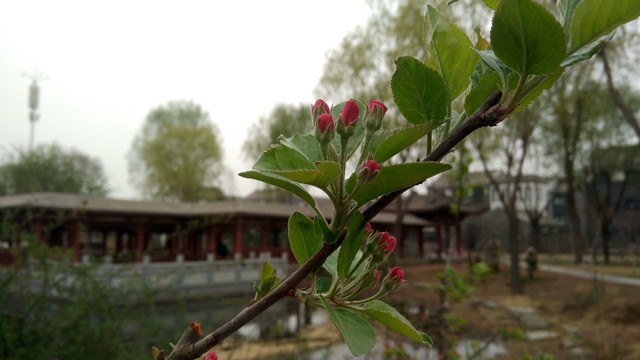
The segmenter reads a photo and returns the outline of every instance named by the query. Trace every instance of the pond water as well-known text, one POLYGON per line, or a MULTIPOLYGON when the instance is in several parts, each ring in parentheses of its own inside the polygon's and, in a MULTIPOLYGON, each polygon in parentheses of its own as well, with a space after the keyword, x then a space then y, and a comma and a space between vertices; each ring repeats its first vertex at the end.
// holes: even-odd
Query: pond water
MULTIPOLYGON (((315 326, 323 325, 330 321, 325 311, 320 309, 312 309, 307 312, 300 302, 293 299, 285 299, 272 307, 257 318, 240 329, 230 340, 239 341, 272 340, 288 337, 295 337, 300 328, 306 323, 315 326)), ((196 318, 202 325, 205 332, 223 324, 245 307, 248 300, 244 298, 231 298, 216 300, 213 307, 210 301, 203 301, 184 304, 184 311, 180 317, 189 321, 182 320, 184 325, 196 318)), ((314 360, 337 359, 351 359, 384 360, 387 345, 380 338, 373 349, 365 355, 354 357, 350 352, 346 344, 342 342, 333 345, 327 348, 313 350, 305 355, 304 359, 314 360)), ((435 349, 408 340, 398 345, 409 358, 414 359, 437 360, 438 355, 435 349)), ((482 345, 481 341, 463 338, 456 346, 456 350, 463 358, 474 353, 475 349, 482 345)), ((504 345, 500 340, 490 343, 483 352, 483 358, 491 358, 497 355, 508 353, 504 345)), ((167 313, 169 317, 176 318, 175 312, 171 314, 167 313)), ((408 313, 418 311, 417 309, 408 309, 408 313)), ((390 346, 398 346, 391 343, 390 346)))

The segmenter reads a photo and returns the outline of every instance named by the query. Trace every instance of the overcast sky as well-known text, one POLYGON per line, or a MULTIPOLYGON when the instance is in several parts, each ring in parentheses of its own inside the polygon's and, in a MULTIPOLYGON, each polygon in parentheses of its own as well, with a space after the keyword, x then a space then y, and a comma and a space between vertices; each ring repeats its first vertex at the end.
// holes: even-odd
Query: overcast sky
POLYGON ((30 80, 22 74, 38 71, 48 77, 41 82, 40 118, 35 127, 35 144, 56 142, 66 148, 74 148, 102 161, 113 198, 139 198, 140 194, 129 185, 126 155, 149 110, 170 100, 191 100, 201 105, 220 129, 225 163, 231 175, 224 190, 242 196, 250 192, 256 184, 235 175, 251 166, 244 158, 241 147, 250 126, 279 103, 313 103, 312 93, 321 75, 327 49, 335 48, 349 31, 366 21, 370 11, 363 0, 283 1, 28 1, 0 0, 0 149, 3 153, 16 147, 28 147, 29 129, 27 97, 30 80))

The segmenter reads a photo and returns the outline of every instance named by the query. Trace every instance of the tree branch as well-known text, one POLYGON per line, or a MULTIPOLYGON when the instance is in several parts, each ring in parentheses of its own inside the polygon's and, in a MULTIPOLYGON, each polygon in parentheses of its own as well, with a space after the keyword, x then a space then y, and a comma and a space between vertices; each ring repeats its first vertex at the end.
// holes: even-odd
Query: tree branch
MULTIPOLYGON (((346 229, 338 237, 337 241, 331 244, 324 243, 320 249, 288 277, 275 289, 264 297, 240 312, 231 320, 216 330, 197 341, 180 347, 176 346, 166 360, 194 360, 209 350, 274 304, 286 296, 293 296, 295 292, 295 287, 314 269, 322 265, 328 256, 340 246, 346 237, 346 229)), ((482 127, 498 125, 509 113, 508 109, 497 106, 501 97, 501 92, 495 92, 487 98, 478 109, 431 153, 426 156, 422 161, 439 161, 461 141, 474 131, 482 127)), ((369 221, 383 209, 411 186, 382 196, 373 204, 363 212, 364 220, 369 221)))
POLYGON ((601 51, 598 54, 602 61, 607 80, 607 84, 608 90, 613 101, 623 114, 628 124, 632 127, 638 138, 640 141, 640 123, 633 112, 624 101, 622 97, 615 87, 613 83, 613 79, 611 70, 606 53, 606 43, 603 43, 601 51))

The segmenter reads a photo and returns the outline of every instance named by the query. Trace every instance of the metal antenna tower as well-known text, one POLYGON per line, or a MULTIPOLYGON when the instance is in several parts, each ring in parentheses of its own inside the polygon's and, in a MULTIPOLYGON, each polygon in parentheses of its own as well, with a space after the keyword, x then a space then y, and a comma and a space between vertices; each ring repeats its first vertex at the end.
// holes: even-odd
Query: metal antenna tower
POLYGON ((22 75, 31 79, 32 82, 29 88, 28 100, 30 128, 29 147, 29 151, 33 150, 34 136, 35 122, 39 119, 40 115, 39 108, 39 94, 40 90, 39 86, 38 81, 45 80, 47 76, 34 70, 32 74, 24 72, 22 75))

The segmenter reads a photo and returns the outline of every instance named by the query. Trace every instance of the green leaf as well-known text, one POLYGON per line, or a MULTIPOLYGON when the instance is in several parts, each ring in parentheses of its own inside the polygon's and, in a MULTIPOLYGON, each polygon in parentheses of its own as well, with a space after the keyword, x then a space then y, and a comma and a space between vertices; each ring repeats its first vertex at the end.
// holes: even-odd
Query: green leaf
POLYGON ((439 121, 445 119, 447 112, 448 99, 446 88, 443 79, 438 73, 431 69, 415 58, 408 56, 399 57, 395 62, 397 68, 392 77, 391 84, 394 99, 400 111, 409 123, 416 125, 426 123, 435 120, 439 121))
POLYGON ((315 211, 319 213, 315 199, 300 185, 288 179, 272 173, 252 170, 239 173, 239 176, 264 182, 268 184, 276 186, 286 190, 294 194, 299 197, 312 207, 315 211))
POLYGON ((490 8, 494 10, 496 10, 500 2, 500 0, 483 0, 484 3, 490 8))
POLYGON ((347 225, 347 235, 340 247, 337 266, 338 275, 343 282, 346 282, 351 269, 352 263, 363 242, 365 220, 360 212, 356 212, 347 225))
POLYGON ((324 160, 318 143, 313 134, 296 134, 289 138, 282 138, 279 140, 282 145, 287 146, 303 154, 313 162, 324 160))
POLYGON ((511 72, 512 73, 511 69, 504 64, 495 54, 492 50, 486 50, 482 51, 476 50, 475 51, 480 57, 487 66, 494 71, 502 76, 505 80, 511 72))
POLYGON ((557 0, 556 6, 559 12, 562 19, 562 23, 564 31, 568 38, 570 31, 570 26, 573 15, 575 8, 582 0, 557 0))
POLYGON ((561 64, 561 66, 566 67, 570 66, 578 62, 583 61, 589 59, 599 52, 602 46, 603 42, 611 40, 615 34, 615 30, 609 34, 604 36, 588 45, 583 47, 579 49, 575 52, 567 57, 561 64))
POLYGON ((283 278, 278 276, 277 275, 277 270, 272 267, 269 262, 265 261, 262 266, 261 272, 260 285, 253 285, 256 292, 254 299, 256 301, 262 298, 280 284, 283 278))
POLYGON ((337 267, 338 259, 338 252, 334 251, 330 256, 326 258, 324 262, 322 267, 334 278, 338 277, 337 267))
MULTIPOLYGON (((568 53, 569 57, 585 47, 588 47, 592 42, 601 43, 606 36, 611 33, 618 27, 640 16, 640 1, 636 0, 617 0, 613 1, 593 0, 582 0, 575 7, 570 25, 568 53)), ((592 50, 586 52, 589 54, 592 50)))
POLYGON ((472 49, 473 45, 467 35, 458 27, 450 21, 432 6, 428 5, 424 24, 426 45, 428 52, 429 63, 434 65, 444 80, 449 96, 449 102, 451 102, 467 88, 469 84, 469 77, 474 69, 474 64, 476 59, 472 49))
POLYGON ((321 237, 314 232, 314 226, 313 221, 303 214, 299 212, 294 212, 289 219, 288 226, 289 242, 292 251, 299 264, 303 264, 306 261, 321 248, 323 241, 321 237))
POLYGON ((317 293, 323 293, 329 291, 332 283, 332 278, 325 277, 321 277, 316 280, 315 285, 315 289, 317 293))
POLYGON ((555 71, 565 57, 565 37, 562 27, 549 12, 540 5, 530 0, 511 0, 501 2, 494 15, 491 31, 491 45, 497 57, 505 64, 520 74, 528 75, 533 74, 547 74, 555 71))
POLYGON ((305 155, 290 147, 279 144, 274 146, 273 146, 263 153, 254 165, 252 169, 259 170, 272 170, 281 171, 307 169, 317 169, 315 162, 312 161, 305 155))
POLYGON ((337 329, 339 330, 353 355, 358 356, 363 354, 374 347, 376 340, 376 336, 373 327, 367 321, 357 314, 345 308, 334 308, 324 297, 320 296, 324 306, 337 329))
POLYGON ((496 91, 500 90, 501 79, 497 73, 494 73, 481 77, 477 84, 467 95, 465 99, 465 105, 464 103, 465 112, 470 115, 474 113, 478 108, 486 99, 490 95, 496 91))
POLYGON ((380 173, 374 180, 361 186, 354 196, 354 200, 361 206, 367 202, 387 193, 420 183, 426 179, 451 168, 451 165, 434 162, 419 162, 417 163, 409 163, 385 166, 381 167, 380 173))
POLYGON ((301 183, 316 186, 323 189, 327 187, 331 182, 339 176, 341 171, 339 163, 328 161, 320 161, 316 163, 317 169, 304 169, 284 171, 265 170, 291 180, 301 183))
POLYGON ((332 232, 328 225, 323 217, 318 215, 314 217, 314 230, 317 234, 321 234, 323 239, 325 243, 329 243, 330 244, 335 242, 337 238, 335 233, 332 232))
POLYGON ((416 330, 412 324, 393 307, 379 300, 374 300, 366 303, 362 310, 364 313, 390 328, 412 339, 425 344, 432 345, 432 339, 426 334, 416 330))
POLYGON ((543 81, 538 85, 532 89, 521 99, 519 104, 514 113, 514 114, 522 110, 532 102, 539 96, 541 95, 544 90, 549 89, 557 81, 564 71, 566 69, 563 67, 559 67, 556 71, 551 74, 547 75, 543 81))
POLYGON ((382 163, 408 147, 424 136, 440 124, 437 121, 423 124, 408 127, 402 129, 385 131, 378 134, 372 139, 371 143, 374 144, 374 141, 377 141, 376 137, 380 134, 380 139, 385 138, 375 147, 371 147, 374 151, 373 157, 378 163, 382 163))

